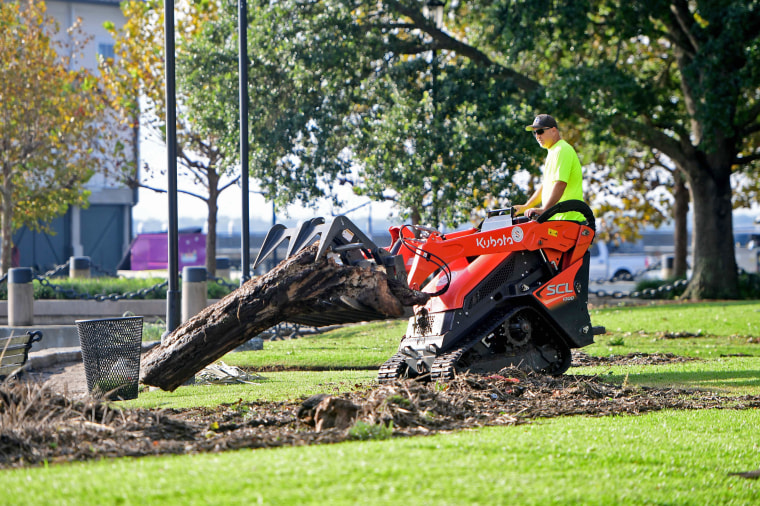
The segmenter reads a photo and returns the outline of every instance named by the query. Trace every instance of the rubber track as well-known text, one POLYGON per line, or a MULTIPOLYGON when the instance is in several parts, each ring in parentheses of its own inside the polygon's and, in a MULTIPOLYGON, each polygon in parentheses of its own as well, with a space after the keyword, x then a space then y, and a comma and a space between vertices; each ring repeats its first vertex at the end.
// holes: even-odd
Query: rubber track
POLYGON ((386 361, 380 368, 378 372, 378 383, 388 383, 400 378, 405 366, 405 357, 402 353, 398 352, 386 361))
POLYGON ((434 381, 442 380, 444 381, 453 379, 456 371, 456 364, 467 349, 477 341, 477 338, 471 343, 469 342, 462 346, 452 351, 437 357, 434 361, 431 368, 431 379, 434 381))
POLYGON ((456 363, 461 359, 462 355, 509 318, 518 312, 529 306, 519 306, 492 318, 473 332, 474 336, 458 347, 436 358, 431 367, 431 378, 433 381, 444 380, 444 381, 453 379, 456 371, 456 363))
MULTIPOLYGON (((432 381, 453 379, 455 370, 455 364, 467 350, 473 346, 486 335, 494 330, 508 317, 527 306, 520 306, 493 318, 489 321, 481 326, 475 333, 475 337, 468 340, 462 345, 436 358, 431 369, 431 377, 432 381)), ((378 383, 385 383, 401 378, 407 356, 400 352, 397 352, 381 366, 378 372, 378 383)))

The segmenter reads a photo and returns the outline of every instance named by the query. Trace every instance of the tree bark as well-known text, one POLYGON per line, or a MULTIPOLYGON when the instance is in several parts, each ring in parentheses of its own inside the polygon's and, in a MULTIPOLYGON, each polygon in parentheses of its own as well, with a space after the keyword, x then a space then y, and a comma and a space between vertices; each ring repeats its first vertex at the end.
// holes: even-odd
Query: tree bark
POLYGON ((683 297, 694 300, 711 299, 733 299, 738 297, 738 277, 734 246, 730 178, 730 171, 717 168, 702 167, 687 169, 694 212, 693 237, 693 252, 694 264, 692 277, 683 297), (714 177, 713 174, 720 175, 724 173, 725 177, 714 177))
POLYGON ((287 259, 267 274, 251 280, 215 304, 206 308, 166 337, 161 345, 148 352, 142 361, 143 383, 172 391, 206 366, 265 330, 296 315, 320 310, 319 302, 340 297, 348 297, 390 319, 404 315, 404 307, 423 303, 429 298, 428 294, 410 290, 406 285, 388 278, 380 268, 339 265, 325 258, 315 263, 316 244, 287 259))
POLYGON ((688 236, 687 217, 689 205, 689 191, 685 183, 685 175, 680 169, 676 169, 673 174, 675 180, 673 193, 674 197, 673 217, 674 219, 674 259, 673 274, 676 279, 682 279, 686 278, 688 266, 688 236))
POLYGON ((209 168, 209 194, 207 202, 207 209, 208 213, 207 220, 206 253, 206 269, 209 277, 212 278, 216 276, 216 256, 217 226, 218 202, 219 193, 217 187, 218 181, 218 177, 213 178, 214 180, 213 184, 210 175, 212 171, 209 168))
POLYGON ((0 210, 1 215, 0 218, 0 248, 1 252, 0 257, 0 270, 3 274, 7 274, 12 265, 12 249, 13 245, 12 238, 12 234, 13 204, 12 199, 13 193, 12 172, 9 164, 3 163, 3 175, 2 187, 0 190, 1 197, 0 210))

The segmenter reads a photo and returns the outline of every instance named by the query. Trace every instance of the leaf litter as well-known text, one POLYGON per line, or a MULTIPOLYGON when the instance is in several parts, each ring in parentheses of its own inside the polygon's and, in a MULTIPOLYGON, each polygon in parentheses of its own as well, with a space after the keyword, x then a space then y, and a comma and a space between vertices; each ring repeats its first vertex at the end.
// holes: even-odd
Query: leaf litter
MULTIPOLYGON (((665 409, 747 409, 760 407, 760 396, 724 396, 700 390, 650 388, 610 383, 597 376, 566 375, 557 377, 526 373, 516 369, 505 369, 494 375, 463 374, 446 383, 403 380, 335 395, 321 394, 297 401, 281 402, 239 402, 210 408, 174 409, 128 409, 90 396, 76 397, 37 380, 8 380, 0 385, 0 469, 118 457, 215 452, 239 449, 326 444, 370 437, 410 437, 487 426, 504 426, 530 423, 533 419, 566 416, 591 416, 635 415, 665 409)), ((650 363, 691 360, 665 354, 633 354, 625 357, 601 358, 575 352, 572 365, 650 363)), ((220 374, 217 370, 215 382, 231 383, 220 374)))

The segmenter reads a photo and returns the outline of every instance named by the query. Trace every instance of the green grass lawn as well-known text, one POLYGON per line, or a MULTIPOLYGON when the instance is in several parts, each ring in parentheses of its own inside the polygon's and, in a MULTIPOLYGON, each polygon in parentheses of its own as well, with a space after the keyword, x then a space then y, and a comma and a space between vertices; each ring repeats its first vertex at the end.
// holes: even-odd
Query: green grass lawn
MULTIPOLYGON (((655 366, 607 366, 570 368, 569 374, 599 375, 612 382, 621 383, 627 378, 630 383, 651 386, 708 388, 725 393, 760 395, 760 302, 734 302, 710 304, 678 304, 596 309, 591 313, 593 324, 607 327, 607 334, 598 336, 595 343, 582 350, 594 356, 624 355, 632 353, 667 353, 702 359, 697 361, 655 366), (692 334, 696 337, 667 337, 673 333, 692 334), (745 327, 754 333, 744 332, 745 327)), ((139 400, 129 401, 129 406, 160 407, 205 406, 251 400, 274 401, 299 398, 323 391, 342 391, 373 384, 378 367, 397 350, 398 343, 406 330, 406 321, 398 320, 355 325, 299 339, 266 342, 263 351, 231 353, 222 358, 225 363, 261 371, 255 385, 212 386, 184 386, 171 393, 152 391, 141 394, 139 400)))
MULTIPOLYGON (((319 446, 104 461, 17 470, 0 471, 1 504, 396 504, 409 502, 416 504, 760 504, 760 482, 727 475, 760 468, 760 409, 667 411, 637 416, 556 418, 512 427, 487 428, 433 436, 319 446)), ((760 395, 760 321, 760 302, 601 308, 592 311, 593 324, 606 326, 609 332, 583 351, 593 355, 623 355, 636 352, 673 354, 700 358, 694 361, 644 366, 604 366, 572 368, 571 374, 597 374, 610 382, 666 387, 699 388, 737 395, 760 395), (677 333, 694 337, 667 338, 677 333)), ((266 342, 264 352, 231 353, 223 358, 226 363, 263 369, 254 385, 183 386, 171 393, 151 391, 124 405, 147 407, 191 407, 252 400, 293 400, 318 392, 336 392, 373 385, 377 366, 394 353, 406 322, 384 322, 349 327, 317 336, 290 341, 266 342), (275 373, 275 367, 295 369, 275 373)))
POLYGON ((387 321, 353 325, 315 336, 309 336, 297 339, 266 342, 263 350, 254 352, 231 353, 222 359, 226 363, 243 367, 262 368, 273 368, 344 369, 370 368, 375 369, 392 355, 396 350, 406 329, 406 320, 402 321, 387 321))
POLYGON ((264 401, 280 401, 301 399, 317 393, 327 393, 334 394, 359 388, 365 388, 373 383, 376 377, 376 370, 334 370, 330 371, 290 371, 261 373, 259 378, 251 384, 181 386, 172 393, 154 389, 140 394, 137 399, 119 403, 129 407, 162 408, 174 408, 212 406, 235 403, 242 399, 243 402, 264 401))
POLYGON ((492 428, 433 436, 319 446, 135 459, 123 459, 0 472, 1 504, 180 504, 184 505, 275 504, 394 504, 447 505, 476 504, 565 505, 570 504, 639 505, 643 504, 748 505, 760 502, 760 483, 727 475, 760 467, 759 411, 666 411, 638 417, 625 416, 601 418, 568 417, 512 427, 492 428))
POLYGON ((755 301, 739 301, 735 302, 689 303, 679 303, 631 307, 615 307, 591 310, 591 318, 595 325, 603 325, 612 335, 639 333, 646 335, 655 335, 659 333, 687 333, 705 336, 719 336, 723 337, 736 336, 760 337, 760 304, 755 301))
POLYGON ((600 375, 605 381, 620 384, 625 381, 637 385, 665 388, 696 388, 714 391, 728 395, 760 395, 760 357, 733 357, 722 359, 715 359, 708 362, 697 361, 663 365, 596 366, 571 368, 567 374, 600 375))

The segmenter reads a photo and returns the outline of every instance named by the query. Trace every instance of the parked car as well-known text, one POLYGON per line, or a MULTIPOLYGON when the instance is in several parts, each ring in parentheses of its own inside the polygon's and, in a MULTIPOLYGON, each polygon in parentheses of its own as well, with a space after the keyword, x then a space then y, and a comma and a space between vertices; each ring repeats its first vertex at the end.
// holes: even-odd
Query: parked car
POLYGON ((652 262, 649 256, 642 251, 638 252, 635 247, 623 247, 597 239, 590 248, 590 268, 589 277, 591 281, 608 281, 612 280, 623 281, 629 281, 642 274, 647 270, 652 262))
POLYGON ((758 248, 760 245, 760 232, 754 229, 750 231, 744 230, 739 230, 734 232, 735 246, 737 248, 746 248, 750 250, 758 248))
POLYGON ((753 273, 760 272, 760 233, 756 228, 749 230, 739 230, 734 232, 736 261, 738 267, 748 272, 753 273))

